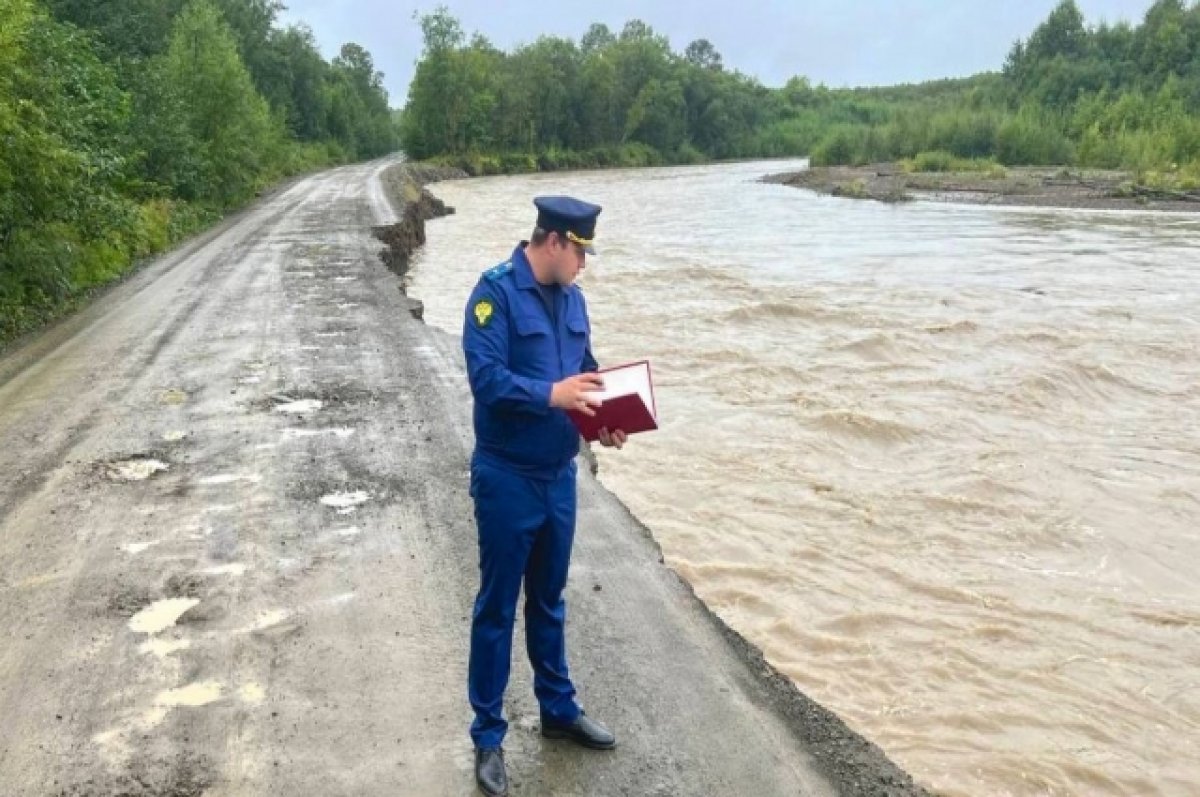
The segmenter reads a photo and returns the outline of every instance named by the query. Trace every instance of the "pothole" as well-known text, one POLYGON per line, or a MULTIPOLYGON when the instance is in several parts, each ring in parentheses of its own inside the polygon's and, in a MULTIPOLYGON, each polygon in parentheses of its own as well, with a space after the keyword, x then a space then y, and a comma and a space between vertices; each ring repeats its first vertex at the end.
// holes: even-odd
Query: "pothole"
POLYGON ((197 479, 198 484, 204 486, 217 486, 230 484, 243 481, 256 483, 262 479, 258 474, 240 474, 226 473, 224 474, 217 474, 197 479))
POLYGON ((193 573, 178 573, 169 577, 164 586, 164 592, 168 597, 177 598, 181 597, 190 598, 201 598, 204 590, 205 582, 201 576, 193 573))
POLYGON ((161 691, 155 698, 155 705, 168 708, 177 707, 198 707, 210 704, 220 699, 224 690, 223 684, 214 680, 207 680, 192 683, 179 688, 161 691))
POLYGON ((104 466, 105 474, 110 480, 126 482, 141 481, 147 480, 157 473, 169 470, 169 464, 155 457, 136 457, 128 459, 107 462, 104 466))
POLYGON ((228 575, 226 576, 240 577, 246 572, 247 566, 243 563, 238 563, 237 562, 213 566, 206 568, 202 572, 206 575, 221 576, 228 575))
POLYGON ((172 388, 161 391, 158 395, 158 398, 161 403, 169 405, 181 405, 188 399, 188 393, 181 389, 172 388))
POLYGON ((266 696, 265 691, 262 686, 256 683, 248 683, 239 688, 238 692, 240 699, 245 703, 249 705, 259 705, 264 702, 266 696))
POLYGON ((128 618, 134 616, 151 602, 151 595, 149 591, 141 587, 127 586, 119 589, 110 596, 108 603, 108 611, 116 616, 128 618))
POLYGON ((371 496, 367 491, 360 490, 329 493, 321 497, 319 501, 322 505, 336 509, 341 514, 348 514, 364 503, 370 500, 371 496))
POLYGON ((228 616, 228 611, 223 600, 214 598, 204 600, 184 613, 178 620, 179 624, 196 625, 201 625, 220 621, 228 616))
POLYGON ((321 409, 323 405, 322 401, 318 399, 301 399, 277 404, 273 409, 277 412, 297 414, 305 414, 315 412, 321 409))
MULTIPOLYGON (((307 416, 319 411, 328 411, 349 406, 375 405, 389 400, 389 395, 384 392, 365 389, 356 385, 336 384, 331 386, 314 389, 292 389, 284 388, 252 401, 251 406, 261 411, 268 411, 297 416, 307 416)), ((305 346, 300 350, 308 350, 305 346)))
POLYGON ((339 438, 347 438, 355 433, 355 429, 348 427, 330 427, 326 428, 315 428, 311 429, 295 428, 287 428, 282 431, 283 438, 303 438, 319 436, 333 436, 339 438))
POLYGON ((274 609, 259 613, 254 622, 239 630, 245 633, 252 633, 265 631, 279 625, 289 619, 292 615, 287 610, 279 609, 274 609))
POLYGON ((137 555, 156 545, 160 544, 163 540, 155 540, 151 541, 134 543, 128 543, 120 546, 123 551, 131 555, 137 555))
POLYGON ((176 652, 189 649, 191 645, 191 641, 187 639, 171 639, 151 638, 137 647, 139 652, 160 658, 164 658, 176 652))
POLYGON ((317 503, 324 507, 346 513, 362 507, 368 502, 373 506, 383 506, 413 495, 416 486, 403 479, 393 476, 381 476, 366 469, 350 468, 342 479, 333 480, 321 479, 299 479, 289 483, 287 494, 290 499, 307 504, 317 503))
POLYGON ((197 598, 172 598, 156 601, 132 616, 127 624, 133 632, 155 634, 174 626, 182 615, 200 603, 197 598))

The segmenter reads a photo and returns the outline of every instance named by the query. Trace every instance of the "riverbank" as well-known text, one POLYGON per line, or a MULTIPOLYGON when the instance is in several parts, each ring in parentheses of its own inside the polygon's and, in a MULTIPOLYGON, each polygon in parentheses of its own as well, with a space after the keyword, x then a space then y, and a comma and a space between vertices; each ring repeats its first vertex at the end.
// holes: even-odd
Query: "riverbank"
POLYGON ((625 168, 639 168, 698 164, 709 162, 701 152, 687 146, 673 152, 664 152, 639 142, 632 142, 618 146, 602 147, 586 150, 569 150, 550 148, 537 152, 469 153, 435 156, 428 163, 441 167, 460 169, 470 177, 481 176, 511 175, 563 171, 586 171, 625 168))
POLYGON ((409 303, 409 313, 419 321, 423 316, 423 306, 420 301, 407 297, 407 276, 411 258, 426 241, 424 222, 454 213, 454 208, 449 207, 425 188, 429 183, 467 177, 466 173, 458 168, 423 164, 399 163, 385 169, 378 179, 398 218, 394 223, 373 226, 372 233, 386 247, 380 251, 381 261, 401 280, 400 289, 409 303))
POLYGON ((823 195, 892 203, 920 200, 968 204, 1059 208, 1200 212, 1200 192, 1158 188, 1139 183, 1128 172, 1071 169, 1058 167, 997 167, 986 171, 911 172, 894 163, 854 167, 846 166, 820 167, 765 176, 762 181, 810 190, 823 195))

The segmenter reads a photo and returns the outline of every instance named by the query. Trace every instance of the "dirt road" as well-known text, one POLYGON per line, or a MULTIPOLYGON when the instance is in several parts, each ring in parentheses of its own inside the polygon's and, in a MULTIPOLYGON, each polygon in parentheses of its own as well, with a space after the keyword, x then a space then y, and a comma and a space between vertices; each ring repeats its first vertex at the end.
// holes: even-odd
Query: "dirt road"
MULTIPOLYGON (((74 317, 0 361, 0 795, 461 795, 474 793, 465 686, 467 635, 477 560, 467 483, 470 402, 456 341, 411 319, 396 277, 382 266, 369 228, 392 215, 375 163, 325 172, 294 183, 142 271, 74 317)), ((755 653, 716 622, 661 560, 655 543, 612 496, 583 475, 576 552, 569 591, 571 662, 586 708, 616 729, 622 746, 613 754, 588 753, 541 740, 520 643, 510 696, 509 765, 516 795, 689 795, 908 794, 917 789, 876 750, 768 670, 755 653)))

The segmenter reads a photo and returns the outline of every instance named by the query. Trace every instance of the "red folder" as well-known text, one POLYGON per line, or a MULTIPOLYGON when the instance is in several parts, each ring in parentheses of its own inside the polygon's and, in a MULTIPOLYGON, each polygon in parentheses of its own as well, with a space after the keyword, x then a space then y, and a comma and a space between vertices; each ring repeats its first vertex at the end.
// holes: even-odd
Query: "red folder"
POLYGON ((604 428, 612 432, 622 430, 626 435, 658 429, 657 414, 649 361, 638 361, 599 371, 606 381, 605 389, 600 395, 602 402, 599 407, 594 407, 595 415, 589 416, 577 411, 568 411, 569 416, 585 440, 590 442, 598 439, 600 429, 604 428))

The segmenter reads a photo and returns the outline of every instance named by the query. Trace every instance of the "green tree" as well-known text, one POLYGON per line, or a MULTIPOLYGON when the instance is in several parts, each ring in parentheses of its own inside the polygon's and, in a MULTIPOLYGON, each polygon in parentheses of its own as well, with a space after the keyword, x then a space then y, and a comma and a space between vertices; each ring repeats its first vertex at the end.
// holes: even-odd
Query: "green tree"
POLYGON ((165 49, 174 19, 188 0, 44 0, 44 5, 56 19, 96 32, 99 52, 111 59, 119 57, 142 58, 160 54, 165 49))
POLYGON ((331 109, 331 98, 328 84, 331 80, 330 67, 320 55, 312 30, 304 26, 294 26, 271 36, 270 47, 275 51, 277 60, 282 64, 287 86, 287 98, 283 103, 287 124, 293 135, 303 141, 318 141, 329 136, 329 120, 331 109))
POLYGON ((67 298, 75 285, 98 282, 118 272, 133 245, 135 219, 132 205, 120 195, 128 174, 128 163, 122 155, 130 107, 111 70, 97 58, 87 37, 74 28, 55 22, 27 0, 0 0, 0 138, 5 144, 0 150, 0 340, 22 330, 52 305, 67 298))
POLYGON ((177 192, 186 198, 210 201, 223 206, 243 200, 252 193, 268 170, 282 143, 282 134, 273 121, 266 102, 256 91, 247 69, 241 61, 233 34, 217 7, 209 0, 194 0, 177 18, 161 67, 172 100, 177 102, 189 132, 198 145, 198 173, 194 182, 175 185, 177 192))
POLYGON ((679 83, 674 81, 662 82, 652 78, 641 90, 628 114, 626 124, 626 139, 640 141, 657 149, 661 152, 674 152, 684 143, 686 132, 685 114, 686 110, 682 89, 679 83))
POLYGON ((424 49, 409 89, 409 98, 402 139, 403 147, 411 157, 419 158, 442 152, 461 152, 465 150, 461 124, 471 105, 470 98, 465 96, 465 75, 457 55, 466 40, 460 24, 443 5, 431 13, 417 17, 424 38, 424 49))
POLYGON ((67 308, 89 288, 120 276, 137 258, 159 250, 251 196, 255 188, 279 176, 344 158, 381 154, 395 147, 397 123, 369 54, 349 47, 333 66, 323 60, 308 29, 277 30, 274 23, 281 5, 271 0, 0 0, 0 261, 0 343, 67 308), (343 124, 335 141, 333 123, 343 124))
POLYGON ((610 46, 615 42, 616 38, 607 25, 600 23, 593 23, 584 34, 580 42, 580 49, 585 56, 604 49, 610 46))
POLYGON ((684 57, 689 64, 703 69, 716 70, 721 70, 723 66, 722 57, 713 44, 706 39, 699 39, 692 42, 685 48, 684 57))

